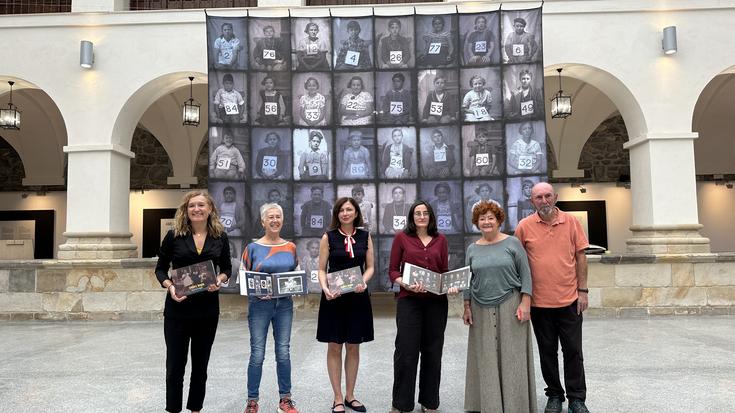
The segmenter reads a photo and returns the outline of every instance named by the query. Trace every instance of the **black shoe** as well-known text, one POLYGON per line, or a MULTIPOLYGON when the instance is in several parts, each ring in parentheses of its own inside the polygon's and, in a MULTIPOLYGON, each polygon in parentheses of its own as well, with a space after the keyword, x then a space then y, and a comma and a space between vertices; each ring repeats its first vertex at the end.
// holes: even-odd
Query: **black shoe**
POLYGON ((578 399, 574 399, 569 402, 568 411, 568 413, 590 413, 585 404, 584 401, 578 399))
POLYGON ((553 397, 549 397, 545 408, 544 413, 561 413, 563 400, 561 398, 551 396, 553 397))
POLYGON ((349 401, 345 398, 344 403, 346 407, 348 407, 353 410, 353 411, 362 413, 367 412, 366 406, 356 399, 349 401))

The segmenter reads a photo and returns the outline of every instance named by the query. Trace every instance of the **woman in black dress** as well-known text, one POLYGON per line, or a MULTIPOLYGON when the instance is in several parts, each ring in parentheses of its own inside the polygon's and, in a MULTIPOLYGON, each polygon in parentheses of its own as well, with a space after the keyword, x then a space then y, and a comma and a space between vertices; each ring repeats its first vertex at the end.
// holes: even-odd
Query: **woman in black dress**
POLYGON ((167 289, 164 313, 164 334, 166 345, 166 411, 175 413, 182 411, 183 384, 189 349, 191 347, 191 377, 186 408, 196 413, 202 409, 205 394, 207 368, 219 318, 219 304, 218 291, 222 283, 227 282, 231 273, 230 244, 226 233, 220 221, 215 203, 210 195, 202 191, 191 191, 185 195, 175 215, 174 229, 169 231, 162 242, 155 271, 156 276, 162 287, 167 289), (215 283, 205 291, 187 296, 178 296, 168 273, 170 268, 179 268, 212 260, 218 272, 215 283))
POLYGON ((320 242, 319 269, 319 280, 322 290, 317 329, 317 341, 328 343, 327 364, 330 381, 334 394, 332 413, 344 412, 346 406, 357 412, 367 412, 365 406, 355 398, 354 391, 359 364, 359 343, 372 341, 374 337, 372 309, 367 284, 374 272, 374 262, 372 241, 368 232, 357 228, 363 226, 363 218, 357 201, 352 198, 343 197, 336 201, 333 209, 330 230, 323 235, 320 242), (327 273, 355 267, 362 267, 363 281, 353 292, 342 295, 330 291, 327 281, 327 273), (344 363, 346 391, 343 398, 341 383, 341 374, 343 367, 342 351, 343 345, 347 349, 344 363))

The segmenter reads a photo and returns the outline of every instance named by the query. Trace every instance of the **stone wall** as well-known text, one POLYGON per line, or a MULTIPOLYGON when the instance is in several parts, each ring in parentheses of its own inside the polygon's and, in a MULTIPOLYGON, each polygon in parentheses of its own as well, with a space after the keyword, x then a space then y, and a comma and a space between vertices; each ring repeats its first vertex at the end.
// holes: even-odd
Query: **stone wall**
MULTIPOLYGON (((104 261, 0 261, 0 320, 161 320, 166 292, 159 285, 154 274, 155 259, 125 259, 104 261)), ((590 303, 589 316, 616 317, 699 314, 735 314, 735 253, 717 254, 640 256, 624 255, 590 256, 589 278, 588 282, 590 303)), ((242 319, 246 318, 247 298, 231 294, 220 294, 222 319, 242 319)), ((375 314, 393 315, 395 304, 392 294, 374 294, 372 298, 375 314)), ((294 299, 297 312, 311 314, 318 308, 319 296, 314 294, 294 299)), ((450 298, 450 313, 452 317, 462 314, 462 295, 450 298)))
POLYGON ((623 148, 623 144, 628 141, 627 131, 622 116, 617 115, 602 122, 588 139, 583 148, 577 168, 585 171, 585 182, 616 182, 622 174, 630 177, 630 165, 629 152, 623 148))
POLYGON ((0 190, 5 191, 23 190, 22 187, 22 180, 25 176, 23 164, 18 154, 15 150, 7 141, 0 137, 0 190))

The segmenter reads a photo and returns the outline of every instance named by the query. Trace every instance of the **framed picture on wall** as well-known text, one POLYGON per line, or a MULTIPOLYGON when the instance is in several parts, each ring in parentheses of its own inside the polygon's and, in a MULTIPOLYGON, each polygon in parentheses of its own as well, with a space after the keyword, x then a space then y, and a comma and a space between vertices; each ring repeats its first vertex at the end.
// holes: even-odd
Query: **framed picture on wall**
POLYGON ((576 217, 580 222, 585 230, 589 243, 601 246, 608 249, 606 206, 605 201, 601 200, 595 200, 593 201, 558 201, 556 204, 558 208, 576 217))

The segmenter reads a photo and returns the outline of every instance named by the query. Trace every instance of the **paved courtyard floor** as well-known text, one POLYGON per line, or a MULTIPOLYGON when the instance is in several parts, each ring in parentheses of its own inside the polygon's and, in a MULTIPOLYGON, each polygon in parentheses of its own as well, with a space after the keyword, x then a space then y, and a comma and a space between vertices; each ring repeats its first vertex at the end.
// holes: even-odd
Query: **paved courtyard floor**
MULTIPOLYGON (((74 412, 164 412, 164 369, 165 353, 162 322, 7 322, 0 324, 0 411, 16 413, 74 412)), ((586 319, 584 326, 584 344, 588 391, 588 406, 593 413, 634 412, 638 413, 735 412, 735 316, 687 317, 642 319, 586 319)), ((243 411, 245 399, 248 338, 246 321, 222 321, 219 326, 209 370, 208 390, 203 412, 234 413, 243 411)), ((298 314, 293 330, 292 349, 293 394, 301 413, 325 413, 330 411, 331 392, 326 372, 325 345, 315 341, 316 320, 314 314, 298 314)), ((388 412, 392 382, 392 358, 395 324, 391 316, 376 317, 376 341, 363 345, 356 396, 367 405, 370 412, 388 412)), ((446 333, 440 411, 446 413, 462 413, 467 331, 459 319, 450 319, 446 333)), ((275 413, 277 392, 272 342, 270 337, 261 390, 261 412, 275 413)), ((542 412, 545 399, 536 355, 538 404, 542 412)))

